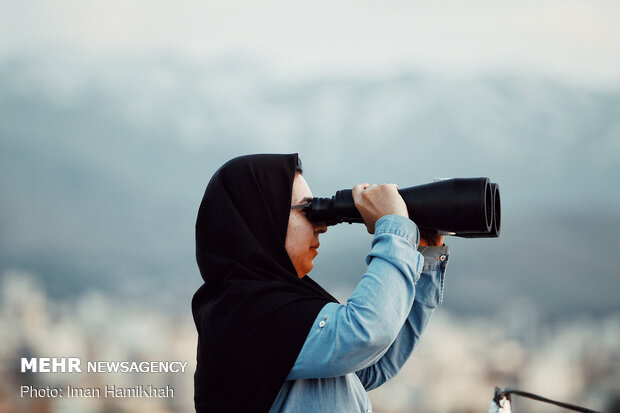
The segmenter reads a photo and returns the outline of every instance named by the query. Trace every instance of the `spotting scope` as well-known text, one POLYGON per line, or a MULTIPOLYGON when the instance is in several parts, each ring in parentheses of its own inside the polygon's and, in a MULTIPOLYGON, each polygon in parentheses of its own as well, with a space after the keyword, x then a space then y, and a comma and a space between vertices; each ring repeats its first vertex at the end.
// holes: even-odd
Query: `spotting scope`
MULTIPOLYGON (((500 196, 498 184, 490 182, 489 178, 453 178, 398 190, 406 204, 410 218, 422 229, 441 231, 445 234, 468 238, 490 238, 499 236, 501 212, 500 196)), ((331 198, 314 198, 306 210, 309 220, 313 222, 323 222, 329 226, 345 222, 350 223, 364 223, 362 218, 354 203, 351 189, 337 191, 331 198)))

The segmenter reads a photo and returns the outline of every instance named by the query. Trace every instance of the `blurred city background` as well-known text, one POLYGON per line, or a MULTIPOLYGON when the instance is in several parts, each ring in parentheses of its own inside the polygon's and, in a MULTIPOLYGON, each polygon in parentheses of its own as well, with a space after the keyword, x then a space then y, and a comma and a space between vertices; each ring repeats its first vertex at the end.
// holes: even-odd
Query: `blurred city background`
MULTIPOLYGON (((620 214, 620 27, 620 3, 609 1, 439 1, 424 5, 396 0, 380 2, 198 2, 61 0, 53 2, 0 0, 0 408, 0 412, 191 412, 196 336, 190 309, 190 298, 202 282, 194 258, 194 221, 205 186, 215 170, 228 159, 246 153, 300 153, 308 183, 316 196, 327 196, 361 182, 392 182, 404 187, 427 183, 438 177, 488 177, 499 184, 502 197, 502 231, 500 239, 445 239, 452 248, 443 305, 437 310, 419 347, 398 376, 370 394, 376 412, 487 412, 495 386, 516 388, 607 412, 620 412, 620 214), (21 357, 79 357, 83 360, 188 360, 185 374, 20 374, 21 357), (176 390, 173 399, 87 399, 19 398, 19 388, 24 384, 38 386, 169 385, 176 390)), ((339 225, 324 233, 312 277, 345 303, 362 274, 371 238, 362 225, 339 225)), ((513 412, 553 412, 560 408, 516 399, 513 412)))

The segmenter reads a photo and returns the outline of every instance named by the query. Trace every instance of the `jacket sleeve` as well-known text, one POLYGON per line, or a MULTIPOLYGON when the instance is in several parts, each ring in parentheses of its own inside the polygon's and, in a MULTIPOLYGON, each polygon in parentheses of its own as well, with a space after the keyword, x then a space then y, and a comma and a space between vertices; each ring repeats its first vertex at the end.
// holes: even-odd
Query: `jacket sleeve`
POLYGON ((379 387, 399 372, 419 342, 423 332, 435 309, 443 301, 443 289, 449 253, 449 247, 421 247, 424 257, 424 267, 420 278, 416 285, 416 294, 412 308, 405 322, 396 339, 382 358, 376 363, 364 369, 355 371, 364 387, 368 391, 379 387))
POLYGON ((362 370, 377 363, 386 353, 399 334, 412 308, 416 291, 415 284, 419 278, 422 269, 424 258, 416 249, 419 237, 418 229, 411 220, 398 215, 387 215, 377 221, 371 250, 365 259, 369 267, 346 304, 328 303, 322 308, 313 324, 297 359, 287 378, 289 380, 335 377, 362 370))

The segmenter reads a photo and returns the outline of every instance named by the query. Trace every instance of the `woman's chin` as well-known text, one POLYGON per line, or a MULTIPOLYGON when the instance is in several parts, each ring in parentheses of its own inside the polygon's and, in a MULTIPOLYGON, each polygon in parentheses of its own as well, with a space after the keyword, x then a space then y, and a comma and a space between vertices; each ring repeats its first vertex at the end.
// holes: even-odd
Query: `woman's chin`
POLYGON ((310 272, 311 272, 314 266, 313 262, 311 259, 310 262, 304 268, 301 272, 301 273, 304 274, 299 277, 302 278, 310 272))

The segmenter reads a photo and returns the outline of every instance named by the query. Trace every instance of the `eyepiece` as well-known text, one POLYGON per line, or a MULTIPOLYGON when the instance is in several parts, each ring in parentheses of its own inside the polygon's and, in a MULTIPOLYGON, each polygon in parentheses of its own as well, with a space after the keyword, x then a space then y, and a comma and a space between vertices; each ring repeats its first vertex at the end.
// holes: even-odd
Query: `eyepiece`
POLYGON ((352 190, 339 190, 332 198, 313 198, 311 207, 308 212, 309 219, 313 222, 322 222, 329 226, 345 222, 352 223, 363 223, 363 219, 355 206, 352 196, 352 190))

